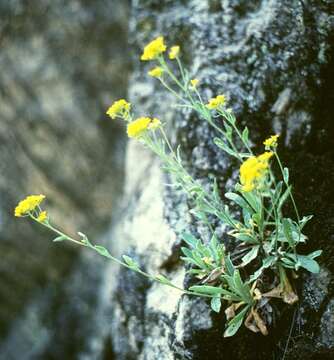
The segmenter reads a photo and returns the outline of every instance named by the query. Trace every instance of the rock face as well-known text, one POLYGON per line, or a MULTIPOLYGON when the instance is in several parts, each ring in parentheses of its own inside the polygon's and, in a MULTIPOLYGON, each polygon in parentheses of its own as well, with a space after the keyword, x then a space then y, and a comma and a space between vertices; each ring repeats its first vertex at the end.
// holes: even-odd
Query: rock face
MULTIPOLYGON (((243 359, 247 360, 276 359, 330 359, 334 358, 333 327, 333 270, 334 194, 331 178, 334 171, 333 124, 333 30, 332 1, 256 0, 168 1, 142 0, 133 3, 130 27, 136 51, 135 70, 130 83, 130 99, 139 113, 157 116, 168 123, 170 136, 182 146, 182 156, 193 175, 205 182, 210 174, 217 175, 222 192, 230 187, 236 176, 236 164, 216 149, 212 141, 215 132, 193 114, 185 111, 177 111, 170 105, 174 102, 154 81, 146 76, 147 65, 139 62, 139 55, 144 45, 157 35, 165 35, 168 43, 182 45, 182 58, 189 68, 192 76, 200 80, 200 89, 206 98, 222 92, 227 94, 239 121, 249 127, 255 150, 259 149, 264 138, 275 131, 281 134, 280 152, 291 171, 298 205, 303 214, 315 213, 315 218, 306 230, 310 240, 305 251, 321 248, 325 251, 321 260, 322 270, 319 275, 303 275, 299 283, 300 303, 294 308, 287 308, 279 314, 269 336, 265 337, 242 330, 232 339, 223 339, 224 315, 212 315, 205 300, 183 296, 158 284, 152 284, 125 269, 119 271, 118 284, 113 291, 113 315, 111 335, 115 359, 243 359)), ((115 245, 115 252, 131 253, 148 272, 167 274, 175 283, 184 283, 184 266, 178 259, 180 243, 179 233, 183 229, 189 229, 205 236, 203 230, 188 216, 185 196, 162 186, 169 181, 159 168, 159 162, 136 142, 130 142, 128 146, 126 169, 127 178, 121 216, 111 235, 122 244, 115 245)))
POLYGON ((80 230, 94 237, 108 227, 122 189, 125 137, 116 122, 111 122, 104 113, 112 100, 125 95, 129 68, 127 41, 128 6, 127 2, 97 0, 93 2, 53 0, 30 2, 16 0, 0 3, 0 67, 0 249, 1 255, 0 278, 0 359, 43 359, 98 358, 105 349, 102 333, 107 330, 102 308, 109 303, 109 287, 104 282, 106 263, 94 255, 69 246, 51 244, 51 234, 23 219, 14 219, 13 210, 18 201, 29 194, 40 193, 47 195, 47 207, 54 222, 70 233, 80 230))

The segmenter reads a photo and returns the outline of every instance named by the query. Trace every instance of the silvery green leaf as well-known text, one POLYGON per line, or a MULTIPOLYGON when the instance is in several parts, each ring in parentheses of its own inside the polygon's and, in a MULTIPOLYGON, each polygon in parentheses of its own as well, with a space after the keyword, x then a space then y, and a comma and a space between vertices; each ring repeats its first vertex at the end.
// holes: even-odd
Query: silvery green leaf
POLYGON ((260 246, 258 245, 254 246, 253 246, 251 250, 244 256, 242 258, 242 266, 246 266, 248 264, 257 257, 260 246))
POLYGON ((235 268, 231 260, 229 255, 227 255, 226 257, 225 255, 224 261, 226 269, 228 275, 232 276, 234 274, 235 268))
POLYGON ((213 297, 211 300, 211 309, 217 313, 219 313, 221 308, 221 301, 220 297, 213 297))
POLYGON ((184 255, 189 258, 193 258, 191 250, 185 247, 181 247, 181 250, 184 255))
POLYGON ((239 270, 236 270, 234 273, 233 278, 234 284, 238 294, 242 297, 243 301, 247 303, 251 303, 252 301, 252 297, 250 293, 250 290, 248 285, 242 281, 239 270))
POLYGON ((92 246, 92 245, 89 240, 87 236, 88 235, 83 234, 85 233, 79 232, 78 233, 78 234, 81 238, 81 242, 87 245, 92 246))
POLYGON ((183 256, 180 257, 184 262, 192 264, 198 267, 202 267, 193 259, 188 257, 181 257, 183 256))
POLYGON ((229 322, 227 327, 224 333, 224 337, 230 337, 236 334, 243 322, 244 317, 249 308, 248 306, 242 310, 229 322))
POLYGON ((238 154, 237 154, 225 143, 220 139, 219 138, 215 138, 214 141, 215 144, 221 149, 230 155, 235 157, 238 158, 238 154))
POLYGON ((95 245, 97 246, 94 246, 94 249, 101 255, 105 257, 110 257, 110 253, 109 252, 105 247, 99 245, 95 245))
POLYGON ((189 287, 189 290, 192 291, 205 294, 212 295, 229 294, 229 292, 224 289, 217 287, 206 285, 197 285, 189 287))
POLYGON ((170 280, 164 276, 160 274, 159 273, 156 277, 155 275, 155 279, 164 284, 170 284, 170 280))
POLYGON ((59 242, 63 241, 67 239, 65 236, 60 236, 56 237, 54 240, 53 238, 53 242, 59 242))
POLYGON ((245 209, 244 208, 242 212, 243 214, 244 224, 249 224, 249 222, 251 218, 251 216, 249 212, 245 209))
MULTIPOLYGON (((284 257, 282 257, 281 260, 282 261, 284 266, 287 267, 291 268, 295 268, 295 266, 297 263, 297 259, 292 260, 284 257)), ((287 255, 289 255, 288 253, 287 255)))
POLYGON ((281 181, 279 181, 276 186, 273 197, 273 202, 276 204, 278 204, 278 199, 280 198, 283 188, 283 182, 281 181))
POLYGON ((254 211, 246 201, 239 195, 235 193, 231 192, 227 192, 225 195, 225 197, 231 200, 237 204, 242 208, 247 210, 251 215, 252 213, 253 215, 254 211))
POLYGON ((259 243, 258 239, 255 238, 247 234, 241 233, 237 233, 232 236, 239 240, 243 242, 253 244, 257 244, 259 243))
POLYGON ((254 211, 258 213, 260 211, 261 207, 261 205, 255 194, 254 194, 251 192, 241 192, 242 195, 251 206, 254 210, 254 211))
POLYGON ((282 221, 283 230, 285 237, 287 240, 290 246, 293 247, 294 245, 294 240, 292 234, 293 226, 291 220, 292 219, 283 218, 282 221))
POLYGON ((308 258, 313 259, 321 255, 322 254, 322 250, 319 250, 315 251, 307 255, 308 258))
POLYGON ((242 139, 244 142, 244 143, 248 144, 249 138, 249 131, 247 127, 245 127, 242 133, 242 139))
POLYGON ((128 266, 132 268, 137 269, 139 268, 139 264, 131 258, 129 256, 125 255, 121 256, 123 257, 124 261, 128 266))
POLYGON ((198 241, 192 234, 187 233, 183 233, 181 236, 184 241, 190 246, 192 247, 196 247, 196 245, 198 241))
POLYGON ((319 273, 320 269, 319 265, 316 261, 311 258, 307 257, 309 256, 297 255, 297 260, 298 258, 299 265, 307 270, 312 273, 319 273))
POLYGON ((260 278, 259 277, 265 269, 270 267, 276 262, 276 258, 272 256, 268 256, 268 257, 264 259, 261 267, 256 271, 254 273, 249 279, 247 283, 250 284, 258 278, 260 278))
POLYGON ((289 169, 285 167, 283 170, 283 178, 285 183, 288 184, 289 180, 289 169))
POLYGON ((300 221, 300 226, 302 230, 303 228, 307 223, 309 221, 313 218, 313 215, 307 215, 309 216, 304 216, 300 221))
POLYGON ((283 206, 289 195, 291 190, 291 186, 289 186, 285 191, 281 197, 278 203, 278 211, 281 211, 282 206, 283 206))
POLYGON ((225 122, 224 124, 226 131, 226 133, 225 134, 227 139, 232 140, 232 127, 230 126, 225 122))

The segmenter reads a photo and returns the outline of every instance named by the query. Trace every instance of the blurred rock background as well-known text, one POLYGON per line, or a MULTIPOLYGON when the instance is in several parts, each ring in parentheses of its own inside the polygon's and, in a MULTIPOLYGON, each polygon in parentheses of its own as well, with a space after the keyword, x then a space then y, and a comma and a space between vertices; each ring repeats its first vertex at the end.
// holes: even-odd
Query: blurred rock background
MULTIPOLYGON (((47 0, 37 1, 12 0, 0 2, 0 241, 0 359, 68 359, 86 354, 90 359, 104 351, 101 342, 102 322, 97 319, 103 296, 100 292, 103 270, 107 263, 92 254, 85 253, 74 247, 52 244, 52 235, 27 221, 13 217, 13 210, 17 202, 28 194, 42 193, 47 195, 46 205, 54 221, 72 235, 79 230, 99 239, 109 226, 123 186, 125 140, 124 133, 117 123, 108 119, 104 112, 113 100, 125 96, 130 65, 129 49, 127 39, 128 1, 47 0)), ((106 245, 111 238, 105 238, 106 245)))
POLYGON ((334 195, 332 183, 334 170, 333 75, 333 0, 196 0, 74 1, 0 2, 0 148, 0 246, 2 258, 0 264, 0 359, 160 359, 234 359, 238 360, 297 359, 334 359, 334 282, 333 273, 334 195), (148 64, 140 63, 138 57, 144 45, 159 34, 164 34, 169 45, 181 44, 183 61, 200 81, 200 89, 206 98, 222 92, 227 94, 240 122, 250 128, 255 150, 259 149, 263 139, 273 132, 281 132, 280 151, 290 169, 296 197, 302 213, 317 215, 306 231, 310 241, 305 252, 323 248, 320 275, 302 275, 298 291, 301 299, 299 305, 280 312, 267 338, 243 330, 233 339, 223 339, 224 314, 213 315, 204 300, 185 297, 157 284, 152 284, 130 272, 110 265, 95 255, 72 247, 51 244, 48 233, 24 221, 12 218, 12 210, 18 200, 28 193, 44 193, 48 195, 48 207, 55 221, 72 234, 79 229, 108 246, 116 255, 127 253, 137 258, 147 271, 164 273, 181 285, 186 283, 183 264, 179 261, 180 231, 185 228, 205 237, 205 230, 187 214, 188 204, 183 195, 164 187, 169 181, 159 168, 159 161, 133 140, 126 145, 122 130, 103 114, 112 99, 127 95, 140 114, 150 114, 166 120, 173 143, 181 143, 184 162, 196 177, 205 183, 210 174, 217 176, 222 192, 231 187, 238 175, 235 164, 213 146, 213 131, 192 113, 177 111, 169 105, 175 101, 153 80, 147 77, 148 64), (131 63, 134 68, 127 86, 131 63))

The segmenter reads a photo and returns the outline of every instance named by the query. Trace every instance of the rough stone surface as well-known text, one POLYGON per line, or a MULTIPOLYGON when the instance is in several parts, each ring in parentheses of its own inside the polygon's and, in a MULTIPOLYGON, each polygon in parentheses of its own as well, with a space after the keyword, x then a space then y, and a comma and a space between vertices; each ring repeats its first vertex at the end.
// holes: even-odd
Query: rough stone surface
MULTIPOLYGON (((268 337, 253 334, 243 328, 233 339, 223 339, 224 316, 211 314, 205 301, 181 296, 141 279, 125 270, 120 270, 118 283, 113 292, 113 318, 111 335, 116 359, 234 359, 239 360, 284 359, 330 359, 334 358, 332 337, 333 321, 333 241, 334 219, 332 175, 334 170, 333 129, 333 20, 333 2, 326 1, 259 0, 255 1, 227 0, 203 0, 172 1, 138 0, 133 3, 130 27, 135 49, 135 70, 130 83, 130 98, 139 113, 158 116, 167 122, 173 142, 181 143, 183 159, 194 175, 205 183, 210 174, 217 175, 222 192, 232 186, 237 175, 236 164, 216 149, 213 143, 214 131, 193 114, 186 111, 177 111, 169 105, 174 102, 154 81, 145 75, 149 65, 140 63, 138 58, 144 45, 157 35, 165 35, 168 43, 182 45, 182 58, 189 68, 192 76, 200 80, 200 88, 205 98, 222 92, 226 93, 239 121, 250 128, 255 151, 259 150, 263 139, 274 131, 281 133, 280 151, 291 172, 297 200, 302 213, 317 215, 307 229, 309 240, 305 252, 321 248, 325 251, 321 261, 324 270, 317 276, 304 274, 299 282, 301 302, 294 308, 285 308, 279 313, 268 337)), ((143 268, 154 273, 161 272, 168 275, 173 281, 182 281, 183 264, 178 261, 180 240, 178 235, 181 228, 190 228, 206 236, 187 214, 187 203, 182 195, 162 187, 163 180, 157 161, 130 141, 127 157, 127 181, 122 220, 113 232, 123 243, 123 251, 130 253, 139 260, 143 268)))
MULTIPOLYGON (((70 233, 80 230, 95 238, 107 229, 117 206, 118 196, 122 190, 125 137, 118 124, 107 119, 104 111, 113 99, 125 96, 129 68, 127 40, 128 3, 116 1, 53 0, 35 1, 0 1, 0 104, 0 251, 1 255, 0 276, 0 359, 97 359, 109 351, 104 342, 108 316, 104 313, 110 305, 110 279, 105 282, 106 262, 94 254, 88 254, 68 245, 51 243, 51 234, 23 219, 13 218, 13 209, 19 200, 31 193, 43 193, 48 196, 47 207, 54 222, 70 233)), ((108 244, 112 239, 103 236, 101 240, 108 244)))

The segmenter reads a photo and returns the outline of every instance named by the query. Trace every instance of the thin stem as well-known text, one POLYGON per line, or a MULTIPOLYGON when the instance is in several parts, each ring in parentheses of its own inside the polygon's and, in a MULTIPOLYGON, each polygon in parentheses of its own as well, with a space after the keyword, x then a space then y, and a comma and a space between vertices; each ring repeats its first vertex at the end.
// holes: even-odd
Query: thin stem
POLYGON ((162 56, 161 55, 158 59, 158 60, 160 64, 166 72, 173 80, 182 90, 182 91, 186 91, 185 90, 184 86, 180 83, 176 77, 172 72, 170 69, 162 56))
POLYGON ((168 90, 176 97, 180 100, 186 103, 188 102, 180 95, 174 90, 161 78, 159 78, 160 81, 164 87, 168 90))
POLYGON ((289 195, 294 208, 294 210, 296 214, 298 222, 298 226, 300 229, 300 218, 299 214, 295 201, 288 183, 285 178, 283 166, 278 155, 276 151, 274 151, 274 154, 276 158, 279 165, 280 170, 283 178, 283 180, 289 192, 289 195))
MULTIPOLYGON (((212 295, 199 293, 183 289, 172 283, 168 280, 168 278, 166 282, 160 280, 155 276, 149 274, 141 270, 141 269, 129 266, 129 265, 113 256, 107 251, 105 254, 99 253, 101 255, 107 258, 112 260, 120 265, 136 272, 154 281, 167 285, 180 291, 185 294, 192 295, 209 298, 216 297, 212 295)), ((34 215, 30 214, 30 217, 35 221, 49 229, 65 239, 80 246, 87 247, 98 252, 96 248, 88 242, 88 243, 76 240, 57 229, 48 222, 39 222, 34 215)))

